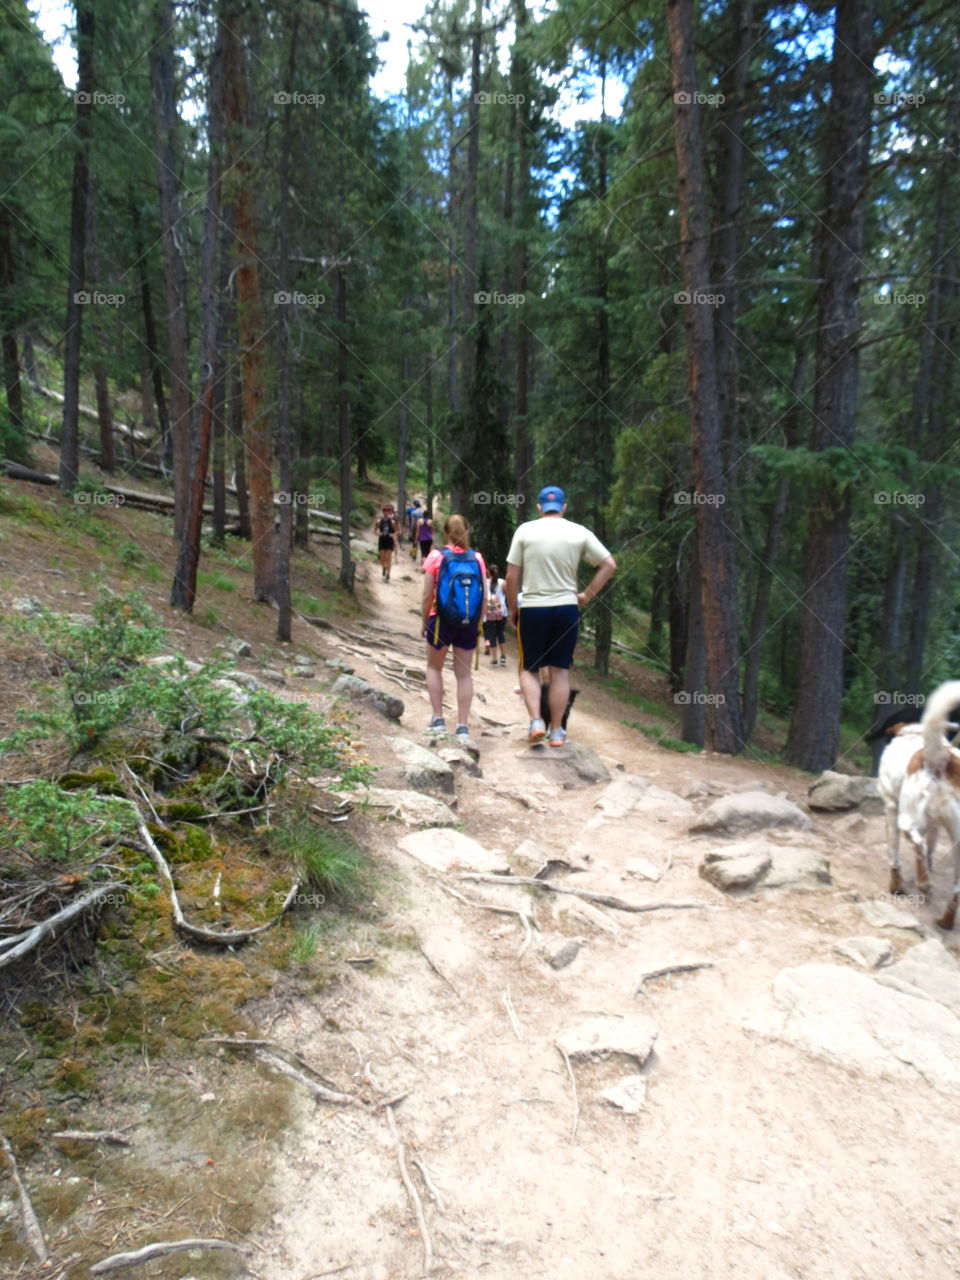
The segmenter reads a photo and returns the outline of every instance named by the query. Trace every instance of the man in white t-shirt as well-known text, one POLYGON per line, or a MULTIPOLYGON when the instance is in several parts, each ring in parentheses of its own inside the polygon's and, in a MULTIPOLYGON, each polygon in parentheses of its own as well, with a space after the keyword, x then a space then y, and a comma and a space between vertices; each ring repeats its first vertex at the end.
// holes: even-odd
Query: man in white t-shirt
POLYGON ((528 743, 540 744, 547 735, 547 727, 540 715, 540 669, 549 667, 549 746, 562 746, 567 736, 561 722, 569 700, 570 684, 569 672, 578 636, 580 607, 596 596, 616 570, 616 560, 588 528, 565 519, 566 501, 563 489, 549 485, 540 491, 538 502, 539 519, 526 522, 516 530, 507 558, 508 567, 505 584, 509 613, 517 628, 520 651, 520 681, 530 720, 528 743), (577 592, 577 574, 581 558, 597 568, 585 591, 577 592), (522 587, 523 607, 518 611, 517 596, 522 587))

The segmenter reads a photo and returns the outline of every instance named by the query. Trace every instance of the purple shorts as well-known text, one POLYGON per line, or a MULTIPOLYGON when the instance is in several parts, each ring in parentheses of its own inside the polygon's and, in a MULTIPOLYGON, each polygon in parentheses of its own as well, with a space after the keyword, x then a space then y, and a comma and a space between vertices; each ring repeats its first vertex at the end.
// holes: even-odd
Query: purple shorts
POLYGON ((459 649, 472 650, 476 648, 478 635, 476 627, 452 627, 443 619, 439 618, 439 632, 437 636, 437 615, 432 615, 424 629, 424 637, 429 645, 438 651, 451 645, 459 649))

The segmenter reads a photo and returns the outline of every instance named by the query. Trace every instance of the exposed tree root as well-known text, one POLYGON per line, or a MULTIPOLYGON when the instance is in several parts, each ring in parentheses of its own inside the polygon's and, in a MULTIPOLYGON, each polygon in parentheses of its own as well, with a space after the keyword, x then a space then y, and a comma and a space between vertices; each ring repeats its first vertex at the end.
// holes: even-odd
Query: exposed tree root
POLYGON ((138 1250, 115 1254, 91 1266, 90 1273, 94 1275, 102 1274, 136 1265, 160 1257, 195 1249, 214 1250, 229 1250, 245 1256, 247 1251, 242 1245, 216 1238, 189 1238, 184 1240, 149 1244, 138 1250))

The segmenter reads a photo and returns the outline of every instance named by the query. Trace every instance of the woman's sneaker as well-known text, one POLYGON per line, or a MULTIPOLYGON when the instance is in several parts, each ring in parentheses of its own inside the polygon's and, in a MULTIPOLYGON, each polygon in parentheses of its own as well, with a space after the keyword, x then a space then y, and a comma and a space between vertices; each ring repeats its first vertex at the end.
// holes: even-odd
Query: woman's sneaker
POLYGON ((549 747, 562 747, 565 743, 567 735, 565 730, 561 728, 559 729, 551 729, 549 733, 549 747))
POLYGON ((445 717, 432 717, 426 729, 427 733, 446 733, 445 717))
POLYGON ((535 718, 530 721, 528 740, 528 745, 536 745, 541 744, 546 736, 546 729, 543 719, 535 718))
POLYGON ((469 726, 465 724, 457 724, 455 732, 455 736, 469 738, 470 735, 469 726))

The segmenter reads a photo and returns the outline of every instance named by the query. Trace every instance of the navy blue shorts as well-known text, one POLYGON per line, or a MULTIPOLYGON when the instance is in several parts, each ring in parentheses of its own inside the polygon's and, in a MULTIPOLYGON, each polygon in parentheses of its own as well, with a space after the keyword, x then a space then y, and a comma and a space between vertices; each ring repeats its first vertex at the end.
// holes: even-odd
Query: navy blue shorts
POLYGON ((437 618, 435 614, 429 620, 424 629, 424 638, 431 647, 438 650, 451 645, 459 649, 472 650, 476 648, 478 635, 478 630, 476 626, 470 626, 462 628, 450 626, 443 618, 439 619, 439 639, 435 638, 437 634, 437 618))
POLYGON ((520 609, 518 621, 518 638, 520 650, 520 664, 522 668, 535 672, 543 666, 554 666, 561 669, 567 669, 571 666, 578 637, 580 612, 578 606, 574 605, 528 607, 520 609))

